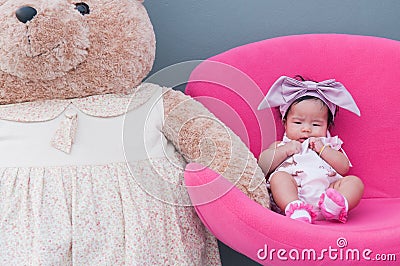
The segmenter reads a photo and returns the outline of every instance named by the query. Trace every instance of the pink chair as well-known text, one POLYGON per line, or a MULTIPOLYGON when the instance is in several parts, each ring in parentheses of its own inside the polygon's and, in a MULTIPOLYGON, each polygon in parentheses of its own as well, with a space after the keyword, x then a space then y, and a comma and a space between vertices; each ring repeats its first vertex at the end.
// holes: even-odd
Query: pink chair
POLYGON ((358 176, 365 182, 365 194, 359 206, 351 212, 347 224, 320 221, 311 225, 292 220, 262 207, 251 200, 227 181, 220 178, 212 170, 193 171, 198 165, 188 164, 185 181, 199 217, 212 233, 221 241, 235 250, 262 264, 285 264, 297 261, 302 264, 351 263, 365 264, 380 261, 388 264, 400 259, 400 155, 398 140, 400 136, 400 42, 376 37, 336 34, 309 34, 274 38, 241 46, 210 58, 201 64, 193 71, 185 92, 200 101, 237 134, 241 137, 256 157, 274 140, 282 138, 283 131, 278 112, 269 110, 257 111, 257 106, 275 80, 282 75, 293 76, 298 74, 318 81, 334 78, 343 83, 353 96, 361 111, 361 118, 341 108, 336 118, 332 134, 338 134, 344 142, 344 148, 353 165, 350 173, 358 176), (199 200, 212 190, 219 191, 224 188, 230 191, 209 202, 199 200))

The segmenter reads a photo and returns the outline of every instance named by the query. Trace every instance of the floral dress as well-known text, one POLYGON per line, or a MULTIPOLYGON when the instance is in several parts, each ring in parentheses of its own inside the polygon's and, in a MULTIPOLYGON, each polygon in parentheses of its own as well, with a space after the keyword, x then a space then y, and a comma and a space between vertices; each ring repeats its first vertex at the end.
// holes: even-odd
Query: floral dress
POLYGON ((67 100, 53 100, 0 106, 0 265, 220 265, 217 241, 206 230, 196 215, 183 184, 184 160, 162 133, 164 118, 162 88, 152 84, 143 84, 131 95, 106 95, 67 100))

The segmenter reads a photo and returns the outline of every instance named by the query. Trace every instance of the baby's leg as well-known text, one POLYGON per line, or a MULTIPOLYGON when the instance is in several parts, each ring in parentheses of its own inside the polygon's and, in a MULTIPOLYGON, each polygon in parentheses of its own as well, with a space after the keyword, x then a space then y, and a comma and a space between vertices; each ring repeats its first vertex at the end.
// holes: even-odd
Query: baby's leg
POLYGON ((345 197, 348 203, 348 206, 349 210, 350 210, 357 206, 361 199, 364 191, 364 186, 362 181, 356 176, 350 175, 351 176, 346 176, 338 180, 330 185, 330 188, 332 188, 336 190, 345 197))
POLYGON ((364 186, 362 182, 358 177, 354 176, 346 176, 331 184, 329 188, 322 194, 319 202, 319 206, 322 214, 327 220, 338 220, 344 223, 347 221, 347 215, 348 211, 357 206, 360 201, 363 194, 364 186))
POLYGON ((279 171, 270 176, 270 186, 273 198, 275 202, 281 210, 285 210, 285 215, 293 219, 309 223, 312 223, 316 216, 313 210, 312 206, 299 200, 298 193, 298 186, 293 176, 285 172, 279 172, 279 171))
POLYGON ((296 182, 292 175, 285 172, 275 172, 270 178, 270 187, 273 198, 278 207, 283 211, 289 203, 299 199, 298 196, 298 187, 296 182))

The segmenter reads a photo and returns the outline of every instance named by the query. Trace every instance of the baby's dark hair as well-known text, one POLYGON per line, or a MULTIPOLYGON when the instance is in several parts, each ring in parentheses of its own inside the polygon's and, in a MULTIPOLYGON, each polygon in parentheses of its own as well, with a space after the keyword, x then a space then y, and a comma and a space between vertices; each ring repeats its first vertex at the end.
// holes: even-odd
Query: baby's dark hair
MULTIPOLYGON (((305 100, 316 100, 320 101, 323 105, 326 105, 322 100, 316 97, 306 95, 308 96, 303 96, 297 99, 290 105, 285 114, 282 120, 286 122, 287 116, 292 106, 305 100)), ((328 122, 328 127, 332 127, 334 124, 334 116, 328 108, 328 117, 327 124, 328 122)), ((301 75, 297 75, 293 77, 301 81, 310 81, 317 82, 311 79, 306 79, 302 76, 301 75)), ((335 117, 338 111, 338 107, 336 107, 335 113, 335 117)))

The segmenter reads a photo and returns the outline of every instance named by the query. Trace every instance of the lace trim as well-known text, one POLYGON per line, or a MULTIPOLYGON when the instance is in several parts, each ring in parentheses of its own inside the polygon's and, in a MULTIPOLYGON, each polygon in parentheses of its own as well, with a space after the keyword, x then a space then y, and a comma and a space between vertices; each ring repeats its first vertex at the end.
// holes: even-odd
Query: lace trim
POLYGON ((131 94, 125 95, 112 94, 91 96, 83 98, 60 100, 49 100, 33 102, 29 102, 6 105, 0 105, 0 119, 18 122, 41 122, 53 120, 62 114, 66 110, 69 105, 73 105, 85 114, 96 117, 114 117, 122 115, 129 111, 136 109, 148 101, 159 86, 151 83, 143 83, 134 90, 131 94))

